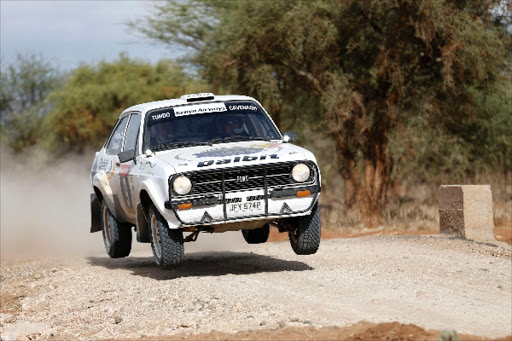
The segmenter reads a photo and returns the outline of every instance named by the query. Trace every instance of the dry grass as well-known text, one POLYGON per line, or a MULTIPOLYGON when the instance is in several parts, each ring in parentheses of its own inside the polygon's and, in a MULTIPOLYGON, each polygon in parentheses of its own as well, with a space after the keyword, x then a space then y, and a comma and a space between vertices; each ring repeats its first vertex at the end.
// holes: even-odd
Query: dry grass
MULTIPOLYGON (((427 184, 403 185, 397 186, 388 197, 383 213, 383 226, 379 228, 388 231, 400 231, 404 232, 439 231, 439 218, 437 192, 440 184, 427 184)), ((322 210, 322 222, 326 229, 336 231, 345 234, 361 233, 367 230, 360 222, 360 212, 356 209, 347 211, 343 198, 343 190, 342 179, 330 179, 331 184, 324 187, 320 202, 322 210)), ((490 184, 492 190, 495 227, 505 229, 512 229, 512 187, 511 174, 492 175, 484 174, 467 180, 463 184, 490 184)))

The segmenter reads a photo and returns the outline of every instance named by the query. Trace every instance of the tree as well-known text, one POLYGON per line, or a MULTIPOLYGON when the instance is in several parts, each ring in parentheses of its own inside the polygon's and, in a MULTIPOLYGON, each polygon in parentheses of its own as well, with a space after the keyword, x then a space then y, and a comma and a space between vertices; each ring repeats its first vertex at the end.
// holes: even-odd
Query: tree
POLYGON ((66 149, 80 151, 89 145, 98 149, 107 137, 121 112, 132 105, 161 99, 174 98, 188 92, 194 92, 202 86, 186 76, 182 68, 169 61, 160 61, 156 66, 146 63, 132 60, 122 55, 118 60, 111 62, 101 62, 96 65, 89 65, 85 64, 72 71, 66 83, 62 88, 51 95, 51 101, 54 107, 45 122, 46 128, 52 138, 53 145, 66 149))
POLYGON ((194 50, 190 60, 210 83, 229 90, 249 93, 263 99, 263 103, 273 110, 290 115, 302 111, 296 96, 300 92, 300 99, 318 99, 322 106, 311 115, 323 118, 326 130, 335 142, 338 156, 338 167, 346 183, 348 203, 357 202, 365 226, 379 226, 382 221, 383 196, 390 181, 395 160, 390 152, 390 138, 415 122, 424 122, 424 130, 434 129, 442 132, 439 136, 459 136, 468 143, 464 136, 469 124, 477 122, 480 114, 474 95, 491 92, 497 83, 510 76, 510 34, 506 27, 509 18, 496 9, 503 4, 500 0, 432 1, 400 0, 376 1, 349 0, 336 2, 315 1, 243 2, 216 3, 197 1, 186 3, 167 3, 157 7, 157 16, 135 25, 142 32, 152 38, 168 44, 178 44, 194 50))
POLYGON ((15 62, 2 69, 0 73, 0 118, 2 139, 16 151, 35 144, 39 136, 39 128, 44 117, 49 111, 48 95, 62 84, 62 77, 58 69, 47 60, 41 56, 33 54, 26 55, 18 54, 15 62))

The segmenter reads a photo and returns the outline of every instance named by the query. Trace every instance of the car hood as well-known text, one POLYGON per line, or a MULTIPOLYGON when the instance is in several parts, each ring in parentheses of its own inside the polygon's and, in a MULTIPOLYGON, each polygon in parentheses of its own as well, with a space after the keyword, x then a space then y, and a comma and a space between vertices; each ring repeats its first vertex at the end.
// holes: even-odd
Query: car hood
POLYGON ((155 153, 155 158, 163 161, 174 167, 177 173, 181 173, 198 170, 204 170, 228 167, 245 166, 267 163, 272 163, 306 159, 306 154, 307 150, 289 143, 277 142, 255 141, 245 141, 243 142, 222 143, 209 146, 199 146, 175 149, 155 153))

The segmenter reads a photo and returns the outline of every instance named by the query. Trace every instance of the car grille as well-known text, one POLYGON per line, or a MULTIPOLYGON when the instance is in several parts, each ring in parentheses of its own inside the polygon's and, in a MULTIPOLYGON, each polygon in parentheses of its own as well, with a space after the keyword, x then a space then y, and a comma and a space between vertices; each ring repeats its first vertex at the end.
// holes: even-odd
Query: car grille
POLYGON ((308 185, 314 183, 317 174, 315 165, 310 162, 303 162, 311 168, 311 174, 309 179, 305 182, 301 183, 297 183, 292 179, 291 174, 292 168, 298 162, 291 162, 287 163, 271 164, 260 166, 249 166, 233 168, 228 168, 220 170, 203 171, 181 174, 187 176, 191 181, 193 186, 191 192, 186 195, 179 195, 172 192, 172 197, 176 198, 209 194, 218 194, 223 192, 223 186, 226 193, 244 190, 265 189, 269 190, 278 187, 293 185, 308 185))

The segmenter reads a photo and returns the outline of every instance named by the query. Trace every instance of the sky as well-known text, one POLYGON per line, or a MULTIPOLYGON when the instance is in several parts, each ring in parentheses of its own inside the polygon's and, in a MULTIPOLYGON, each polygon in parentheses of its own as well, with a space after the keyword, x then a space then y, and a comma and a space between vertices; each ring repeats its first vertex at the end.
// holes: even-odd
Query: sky
POLYGON ((11 64, 15 61, 17 53, 42 55, 64 71, 77 67, 82 63, 95 63, 101 60, 111 61, 117 58, 121 52, 125 52, 129 57, 143 60, 154 63, 160 59, 179 57, 178 53, 165 46, 159 45, 126 28, 126 22, 151 14, 154 2, 146 0, 116 1, 82 1, 72 0, 46 1, 0 0, 0 53, 2 66, 11 64))

